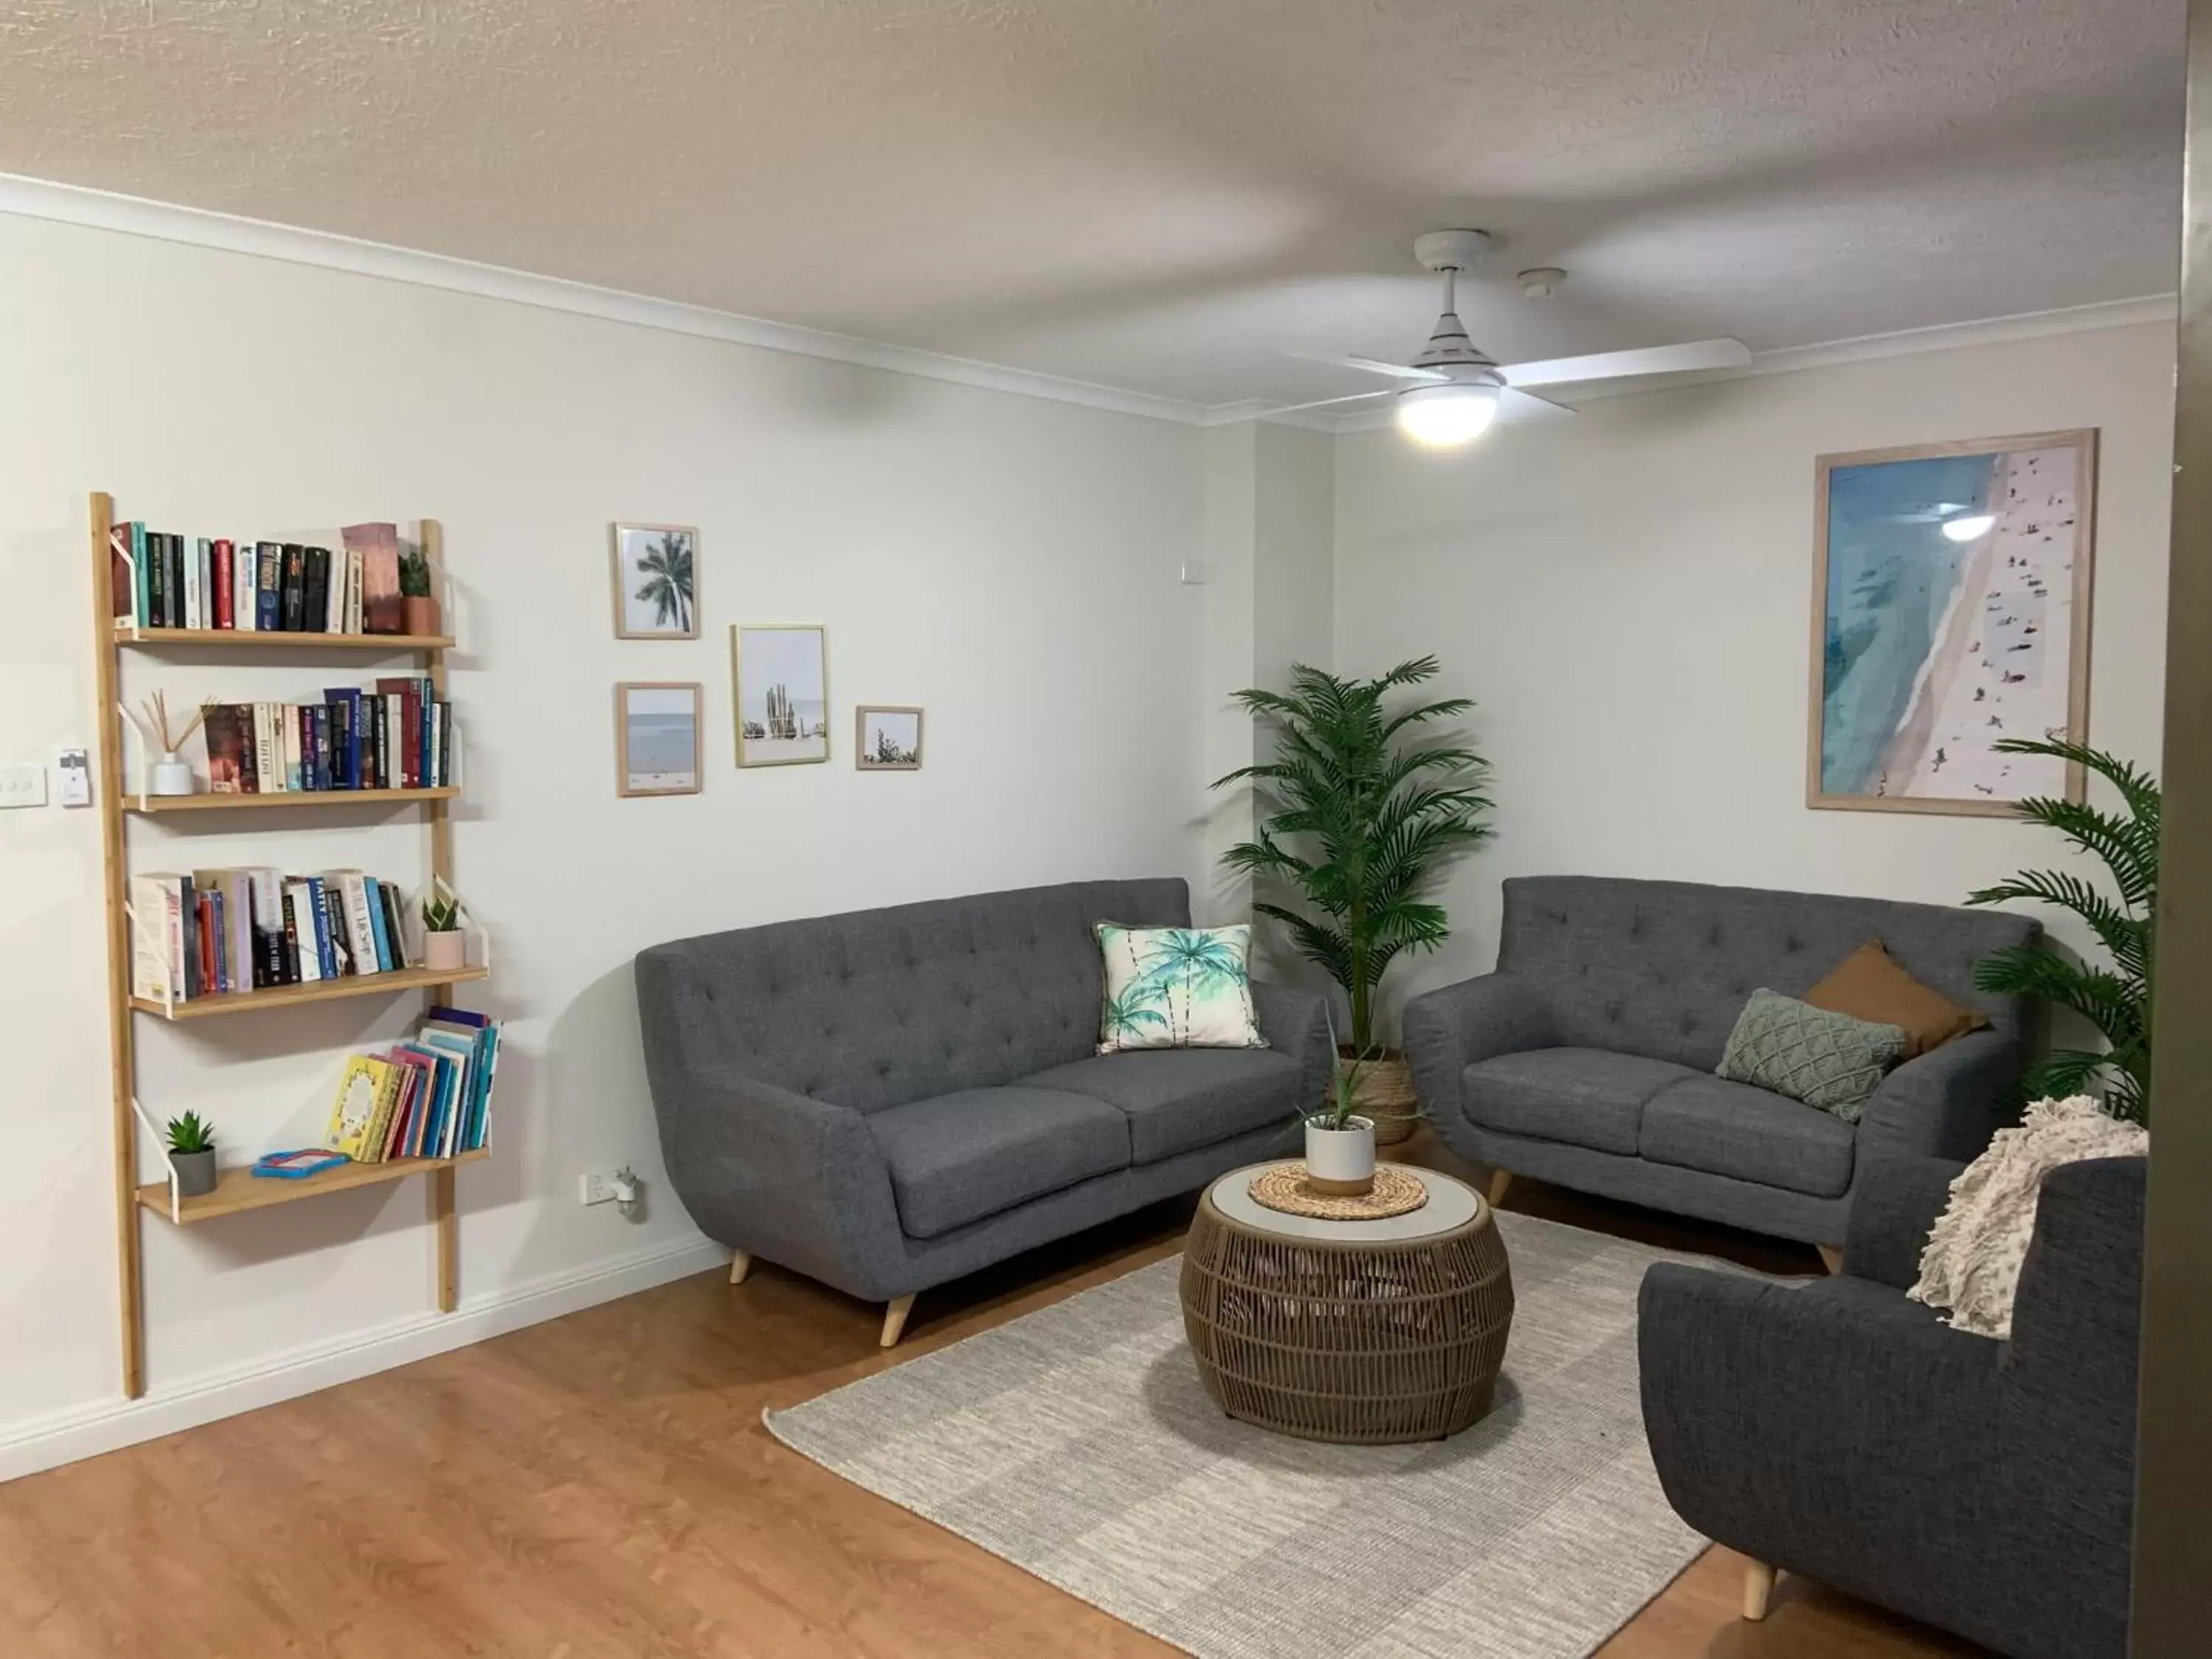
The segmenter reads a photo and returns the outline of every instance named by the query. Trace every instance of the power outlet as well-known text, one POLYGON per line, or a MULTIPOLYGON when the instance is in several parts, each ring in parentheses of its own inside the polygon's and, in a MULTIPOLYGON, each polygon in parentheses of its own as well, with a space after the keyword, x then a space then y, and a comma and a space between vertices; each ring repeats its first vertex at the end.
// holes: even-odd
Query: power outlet
POLYGON ((588 1172, 580 1177, 580 1202, 586 1206, 612 1201, 617 1197, 616 1186, 617 1171, 611 1170, 588 1172))

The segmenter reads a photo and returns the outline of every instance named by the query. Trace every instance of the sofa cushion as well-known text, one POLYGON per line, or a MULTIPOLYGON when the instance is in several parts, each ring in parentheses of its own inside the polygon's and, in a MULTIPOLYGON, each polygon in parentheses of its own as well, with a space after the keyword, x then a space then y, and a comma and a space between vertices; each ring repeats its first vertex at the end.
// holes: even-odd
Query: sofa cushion
POLYGON ((1135 927, 1103 921, 1094 927, 1103 957, 1103 994, 1097 1052, 1199 1048, 1261 1048, 1267 1046, 1258 1029, 1248 968, 1251 928, 1247 923, 1208 929, 1189 927, 1135 927))
POLYGON ((1302 1070, 1297 1060, 1281 1051, 1223 1048, 1138 1051, 1098 1055, 1028 1076, 1019 1085, 1025 1088, 1065 1090, 1103 1102, 1127 1115, 1132 1162, 1141 1165, 1216 1143, 1279 1121, 1285 1126, 1286 1150, 1294 1144, 1293 1119, 1300 1107, 1319 1103, 1301 1101, 1302 1070))
POLYGON ((1087 1178, 1126 1168, 1129 1162, 1130 1124, 1124 1114, 1100 1102, 1061 1090, 1016 1086, 963 1091, 870 1113, 866 1121, 889 1168, 902 1231, 910 1237, 927 1239, 1087 1178))
POLYGON ((1644 1109, 1638 1150, 1645 1159, 1820 1197, 1839 1197, 1850 1185, 1856 1152, 1856 1130, 1832 1114, 1754 1086, 1693 1073, 1657 1094, 1644 1109))
POLYGON ((1462 1099, 1467 1115, 1474 1122, 1498 1132, 1560 1141, 1628 1156, 1638 1152, 1639 1125, 1646 1102, 1667 1087, 1698 1074, 1668 1061, 1593 1048, 1552 1048, 1502 1055, 1472 1065, 1463 1073, 1462 1099))
POLYGON ((1728 1041, 1717 1075, 1723 1079, 1771 1091, 1831 1113, 1847 1122, 1856 1122, 1865 1103, 1905 1053, 1908 1035, 1897 1025, 1873 1023, 1819 1008, 1762 988, 1753 993, 1728 1041))
POLYGON ((1804 994, 1803 1001, 1814 1007, 1901 1029, 1906 1035, 1905 1059, 1911 1059, 1958 1036, 1990 1026, 1989 1018, 1978 1010, 1965 1006, 1917 980, 1892 957, 1881 940, 1865 942, 1804 994))

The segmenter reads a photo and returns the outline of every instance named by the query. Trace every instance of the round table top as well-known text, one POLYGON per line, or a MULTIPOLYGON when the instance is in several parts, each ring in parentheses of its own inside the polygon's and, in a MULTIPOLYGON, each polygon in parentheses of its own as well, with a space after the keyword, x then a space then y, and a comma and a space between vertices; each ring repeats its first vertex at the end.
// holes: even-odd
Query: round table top
POLYGON ((1471 1224, 1486 1212, 1486 1202, 1469 1186, 1447 1175, 1407 1164, 1395 1166, 1420 1181, 1429 1197, 1421 1207, 1397 1216, 1370 1220, 1336 1220, 1295 1215, 1263 1206, 1249 1195, 1251 1182, 1265 1170, 1303 1160, 1291 1159, 1245 1166, 1221 1176, 1206 1190, 1205 1200, 1225 1220, 1247 1230, 1291 1238, 1334 1243, 1403 1243, 1453 1232, 1471 1224))

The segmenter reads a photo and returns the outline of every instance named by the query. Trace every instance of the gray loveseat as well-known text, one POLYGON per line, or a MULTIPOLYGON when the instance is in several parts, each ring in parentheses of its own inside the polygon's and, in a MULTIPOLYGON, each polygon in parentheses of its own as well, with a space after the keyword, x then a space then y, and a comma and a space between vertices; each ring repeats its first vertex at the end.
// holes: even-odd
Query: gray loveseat
POLYGON ((1882 1157, 1936 1156, 1970 1160, 2014 1113, 2013 1092, 2027 1046, 2028 1004, 1977 991, 1972 972, 1980 957, 2039 937, 2039 924, 2022 915, 1851 897, 1617 878, 1542 877, 1506 881, 1498 972, 1418 996, 1404 1012, 1404 1048, 1423 1106, 1445 1144, 1471 1161, 1594 1193, 1824 1246, 1842 1243, 1859 1176, 1882 1157), (1992 1026, 1954 1039, 1891 1072, 1855 1126, 1808 1105, 1714 1075, 1730 1030, 1755 988, 1800 997, 1855 948, 1875 938, 1921 981, 1988 1015, 1992 1026))
POLYGON ((1789 1569, 2022 1659, 2124 1659, 2127 1640, 2146 1162, 2139 1158, 2080 1163, 2053 1171, 2042 1188, 2007 1341, 1963 1334, 1905 1296, 1958 1164, 1905 1158, 1883 1164, 1854 1208, 1842 1276, 1806 1285, 1669 1263, 1650 1268, 1640 1291, 1638 1332, 1644 1413, 1653 1460, 1669 1500, 1691 1527, 1753 1558, 1746 1611, 1760 1617, 1773 1567, 1789 1569))
POLYGON ((1252 988, 1266 1049, 1188 1049, 1097 1054, 1103 970, 1092 924, 1189 925, 1188 886, 1180 878, 1079 884, 989 894, 745 928, 650 947, 635 959, 635 979, 647 1072, 670 1182, 702 1231, 737 1250, 734 1279, 757 1255, 862 1298, 889 1303, 883 1341, 896 1342, 915 1293, 1154 1201, 1196 1188, 1227 1170, 1292 1147, 1295 1115, 1324 1096, 1330 1043, 1319 999, 1264 984, 1252 988))

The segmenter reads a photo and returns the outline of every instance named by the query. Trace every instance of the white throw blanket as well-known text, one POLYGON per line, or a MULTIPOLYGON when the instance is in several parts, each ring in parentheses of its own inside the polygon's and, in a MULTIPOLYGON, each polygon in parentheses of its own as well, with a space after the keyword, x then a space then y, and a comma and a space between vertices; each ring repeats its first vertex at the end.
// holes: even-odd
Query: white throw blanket
POLYGON ((1951 1184, 1948 1206, 1933 1229, 1922 1255, 1919 1279, 1908 1292, 1909 1298, 1949 1311, 1953 1328, 1977 1334, 2008 1340, 2019 1275, 2032 1237, 2041 1185, 2050 1170, 2076 1161, 2148 1153, 2148 1133, 2141 1126, 2114 1120, 2093 1097, 2077 1096, 2061 1100, 2045 1099, 2028 1105, 2022 1125, 1998 1131, 1990 1147, 1951 1184))

